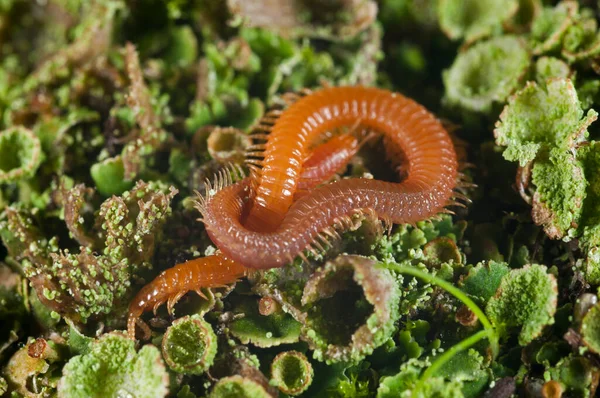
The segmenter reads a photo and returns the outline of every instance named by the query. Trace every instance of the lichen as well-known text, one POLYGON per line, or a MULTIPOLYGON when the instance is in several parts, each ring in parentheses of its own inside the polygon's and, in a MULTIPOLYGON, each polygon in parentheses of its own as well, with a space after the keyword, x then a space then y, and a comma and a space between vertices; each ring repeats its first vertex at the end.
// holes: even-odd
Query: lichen
POLYGON ((162 343, 162 352, 164 360, 171 369, 179 373, 190 374, 202 374, 213 364, 214 358, 217 352, 217 338, 211 326, 199 316, 194 315, 181 318, 174 322, 167 330, 163 336, 162 343))
POLYGON ((527 162, 533 161, 542 149, 558 148, 566 150, 583 141, 588 135, 587 127, 597 118, 597 114, 594 110, 590 110, 585 114, 580 105, 575 88, 569 79, 558 78, 549 80, 545 86, 530 82, 521 90, 508 100, 508 104, 503 111, 494 131, 497 144, 506 147, 503 155, 507 160, 518 161, 521 166, 525 166, 527 162))
POLYGON ((231 376, 220 379, 214 387, 209 395, 210 398, 270 398, 273 396, 267 392, 262 385, 250 379, 239 376, 231 376))
POLYGON ((465 41, 471 42, 494 33, 502 30, 502 25, 515 15, 520 3, 516 0, 505 1, 501 0, 488 0, 484 1, 472 0, 467 1, 455 0, 442 0, 438 2, 437 10, 439 22, 442 29, 447 36, 454 40, 464 38, 465 41))
POLYGON ((583 203, 586 193, 587 184, 581 163, 569 152, 564 152, 555 149, 547 156, 539 156, 533 166, 532 175, 532 181, 536 187, 532 205, 532 217, 535 223, 543 226, 547 235, 555 239, 563 238, 567 240, 576 235, 576 229, 580 221, 583 203))
POLYGON ((505 333, 510 333, 512 328, 519 328, 519 344, 526 345, 539 336, 545 326, 553 324, 556 310, 558 293, 556 279, 553 274, 548 274, 545 266, 534 264, 512 271, 504 276, 496 293, 487 303, 486 312, 492 322, 505 333))
POLYGON ((400 295, 397 284, 390 272, 382 267, 378 267, 376 262, 360 256, 338 256, 336 260, 325 264, 323 268, 317 270, 306 284, 302 297, 302 305, 308 308, 302 332, 303 339, 307 340, 314 350, 313 356, 320 361, 336 362, 341 361, 359 361, 390 338, 393 331, 393 325, 398 315, 398 308, 400 295), (343 308, 350 309, 347 302, 351 291, 356 298, 355 308, 352 309, 352 316, 343 308), (345 292, 345 304, 340 303, 340 292, 345 292))
POLYGON ((165 397, 168 393, 169 378, 158 349, 151 345, 146 345, 137 353, 135 349, 135 343, 126 337, 117 333, 103 335, 92 346, 89 353, 72 357, 64 367, 63 374, 58 385, 58 397, 95 397, 118 396, 125 394, 135 395, 137 397, 165 397))
POLYGON ((18 180, 30 178, 34 175, 44 156, 41 147, 40 139, 29 130, 23 127, 14 127, 0 132, 0 184, 4 184, 14 182, 18 180))
POLYGON ((503 103, 519 86, 530 64, 530 54, 525 42, 517 36, 500 36, 475 44, 457 57, 451 67, 442 74, 446 91, 444 100, 448 107, 461 109, 471 112, 490 113, 494 107, 503 103))
POLYGON ((309 360, 302 353, 295 351, 285 351, 278 354, 273 360, 271 364, 271 370, 272 384, 276 385, 282 392, 288 395, 295 396, 302 394, 309 387, 312 382, 314 373, 313 368, 309 360))
MULTIPOLYGON (((43 303, 53 310, 76 321, 86 321, 91 317, 105 316, 112 312, 120 312, 112 320, 117 320, 122 316, 126 302, 131 296, 130 286, 134 276, 151 267, 150 262, 163 224, 170 213, 170 202, 176 192, 173 188, 166 194, 167 188, 160 184, 138 182, 135 188, 119 197, 110 198, 102 204, 95 220, 95 229, 89 235, 95 237, 94 242, 84 242, 77 254, 67 249, 60 250, 56 238, 49 242, 41 237, 42 232, 35 224, 32 214, 10 208, 6 210, 7 220, 1 224, 3 229, 2 239, 14 259, 22 263, 23 270, 43 303)), ((84 188, 74 187, 74 196, 84 188)), ((72 215, 66 215, 66 219, 73 219, 72 215)), ((72 207, 71 212, 79 207, 72 207)))

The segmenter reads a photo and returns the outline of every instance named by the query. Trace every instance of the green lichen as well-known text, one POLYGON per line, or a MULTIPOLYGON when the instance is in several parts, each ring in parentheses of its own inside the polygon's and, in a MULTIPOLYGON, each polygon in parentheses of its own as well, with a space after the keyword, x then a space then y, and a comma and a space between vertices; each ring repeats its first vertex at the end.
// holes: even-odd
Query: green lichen
POLYGON ((506 263, 490 261, 489 262, 481 263, 470 269, 468 274, 464 278, 461 283, 461 289, 479 302, 484 303, 488 301, 496 292, 504 276, 509 273, 510 269, 506 263))
POLYGON ((271 396, 267 390, 262 385, 251 379, 250 379, 235 375, 237 376, 226 377, 219 380, 209 395, 210 398, 270 398, 271 396))
POLYGON ((531 28, 531 40, 534 54, 542 54, 547 53, 559 47, 564 36, 573 22, 579 8, 577 1, 561 1, 555 8, 546 7, 541 11, 533 21, 531 28))
POLYGON ((284 393, 288 395, 295 396, 299 395, 308 389, 312 382, 314 373, 313 368, 310 362, 302 353, 295 351, 284 351, 275 357, 271 365, 271 383, 278 387, 284 393))
POLYGON ((105 196, 118 195, 132 188, 134 183, 125 179, 125 172, 122 158, 119 155, 118 157, 105 159, 104 161, 92 165, 90 169, 90 173, 99 192, 105 196))
POLYGON ((316 271, 306 284, 302 298, 302 304, 307 310, 305 323, 301 334, 309 343, 314 350, 313 354, 316 359, 329 362, 348 361, 358 361, 388 340, 393 332, 393 325, 399 314, 398 308, 400 297, 398 286, 392 275, 388 270, 378 266, 376 262, 360 256, 339 256, 335 261, 326 263, 324 267, 316 271), (356 297, 355 305, 347 305, 351 297, 356 297), (340 303, 342 291, 345 293, 344 301, 340 303))
POLYGON ((564 358, 547 372, 547 379, 553 380, 559 382, 564 392, 581 396, 590 396, 592 389, 596 387, 596 382, 593 380, 598 377, 599 369, 588 359, 584 357, 573 355, 564 358))
POLYGON ((583 141, 588 135, 587 128, 597 117, 597 113, 593 110, 589 110, 585 115, 582 109, 572 82, 568 79, 559 78, 548 81, 545 86, 530 82, 514 96, 510 98, 496 125, 494 132, 497 144, 507 147, 503 154, 507 160, 519 162, 521 166, 535 159, 538 153, 543 149, 559 148, 566 150, 583 141))
POLYGON ((482 37, 487 36, 502 30, 502 25, 515 15, 520 3, 516 0, 488 0, 484 1, 472 0, 465 1, 459 0, 442 0, 438 2, 437 10, 439 22, 442 29, 447 36, 454 40, 462 38, 468 42, 474 41, 482 37))
POLYGON ((168 328, 163 337, 162 344, 162 351, 164 360, 171 369, 179 373, 190 374, 202 374, 212 365, 217 351, 217 338, 211 326, 199 316, 195 315, 181 318, 176 321, 168 328))
POLYGON ((301 323, 296 320, 290 315, 280 310, 276 311, 269 315, 263 315, 259 313, 259 300, 251 300, 249 297, 245 296, 240 299, 231 301, 234 304, 233 311, 238 314, 243 314, 243 316, 233 321, 230 326, 230 330, 233 336, 237 337, 244 345, 250 343, 256 346, 265 348, 275 346, 294 343, 299 340, 301 328, 301 323))
POLYGON ((27 344, 14 353, 3 370, 3 374, 6 378, 7 389, 17 396, 33 397, 56 394, 56 379, 52 376, 53 364, 61 359, 55 343, 41 338, 37 339, 30 339, 27 344), (35 385, 32 385, 31 380, 36 380, 35 385))
POLYGON ((10 208, 6 210, 7 220, 1 224, 4 230, 0 236, 14 259, 21 262, 25 274, 35 289, 40 300, 51 309, 76 321, 86 321, 89 317, 104 317, 112 312, 114 316, 108 319, 117 320, 124 314, 126 302, 131 296, 131 281, 134 276, 152 267, 150 262, 163 225, 170 212, 170 202, 177 191, 165 192, 169 189, 161 184, 139 182, 133 190, 124 193, 122 197, 114 197, 107 200, 101 205, 95 220, 94 241, 83 242, 78 253, 73 253, 68 249, 60 250, 56 238, 49 242, 41 237, 42 231, 37 227, 31 214, 10 208))
POLYGON ((593 353, 600 354, 600 305, 595 305, 591 307, 587 313, 583 318, 581 326, 581 333, 583 342, 593 353))
POLYGON ((580 245, 584 248, 590 248, 600 246, 600 174, 597 172, 600 168, 600 142, 593 141, 584 146, 577 151, 577 157, 581 162, 584 174, 587 184, 585 194, 585 198, 582 205, 581 218, 579 222, 580 240, 580 245))
POLYGON ((477 43, 458 56, 450 68, 442 74, 446 91, 444 100, 448 107, 461 109, 471 112, 490 113, 495 105, 501 105, 518 87, 530 64, 530 55, 525 42, 517 36, 501 36, 477 43))
POLYGON ((526 345, 538 337, 541 333, 545 326, 553 324, 557 303, 557 283, 554 275, 548 274, 545 266, 534 264, 512 271, 503 277, 495 296, 488 301, 486 308, 486 312, 493 324, 505 334, 510 332, 514 327, 519 330, 519 344, 526 345))
POLYGON ((532 216, 537 225, 542 225, 547 235, 555 239, 562 238, 566 240, 576 235, 576 228, 580 221, 583 203, 586 193, 587 184, 581 164, 571 153, 558 150, 552 150, 549 156, 539 156, 533 167, 532 174, 532 181, 535 185, 536 189, 533 199, 532 216))
POLYGON ((23 127, 14 127, 0 132, 0 184, 14 182, 18 180, 30 178, 34 175, 43 158, 43 154, 40 141, 31 131, 23 127))
POLYGON ((415 360, 410 360, 401 366, 400 371, 393 376, 387 376, 383 378, 377 390, 377 398, 407 397, 414 397, 423 398, 427 397, 448 398, 463 398, 462 387, 462 383, 458 380, 447 382, 441 377, 430 378, 426 384, 421 388, 416 388, 419 376, 423 368, 427 366, 426 362, 415 360))
POLYGON ((546 83, 549 79, 560 78, 569 78, 572 72, 567 63, 566 63, 558 58, 552 57, 543 56, 538 59, 535 64, 535 79, 538 84, 542 85, 546 83))
POLYGON ((89 353, 72 357, 64 367, 63 374, 58 385, 58 395, 64 397, 83 398, 131 395, 141 398, 146 397, 165 397, 168 393, 168 375, 160 356, 160 351, 152 345, 146 345, 137 353, 134 342, 119 334, 106 334, 101 337, 93 344, 89 353))

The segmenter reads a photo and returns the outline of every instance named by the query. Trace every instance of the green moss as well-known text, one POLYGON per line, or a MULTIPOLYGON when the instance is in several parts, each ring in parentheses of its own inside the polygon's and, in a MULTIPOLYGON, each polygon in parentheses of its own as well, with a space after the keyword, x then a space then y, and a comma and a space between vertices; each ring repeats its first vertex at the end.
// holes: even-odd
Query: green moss
POLYGON ((501 36, 477 43, 464 52, 459 54, 450 68, 443 73, 444 86, 446 90, 444 100, 447 105, 452 108, 457 108, 471 112, 489 113, 493 110, 493 106, 501 104, 519 87, 530 63, 529 51, 524 41, 516 36, 501 36))
POLYGON ((556 310, 558 296, 556 278, 546 272, 546 267, 534 264, 512 271, 503 277, 495 296, 488 301, 486 312, 495 327, 504 332, 509 332, 513 328, 519 328, 519 344, 526 345, 539 336, 545 326, 553 324, 556 310))
POLYGON ((519 162, 521 166, 535 159, 542 148, 549 149, 556 147, 565 150, 584 140, 588 136, 587 128, 597 117, 597 113, 593 110, 589 110, 585 116, 573 85, 569 79, 559 79, 549 80, 545 86, 530 82, 514 96, 510 98, 508 104, 502 113, 494 131, 497 144, 506 147, 503 155, 507 160, 519 162))
POLYGON ((179 319, 170 326, 165 333, 162 340, 162 351, 165 361, 171 369, 179 373, 190 374, 202 374, 212 365, 217 351, 217 337, 213 331, 211 325, 204 321, 201 317, 195 315, 191 317, 187 316, 179 319))
POLYGON ((59 395, 76 398, 81 397, 91 398, 95 397, 120 396, 126 394, 134 395, 140 398, 149 397, 165 397, 168 392, 168 375, 157 348, 151 345, 145 345, 140 351, 136 353, 134 342, 119 334, 105 334, 93 344, 89 353, 73 357, 64 367, 63 374, 58 386, 59 395))

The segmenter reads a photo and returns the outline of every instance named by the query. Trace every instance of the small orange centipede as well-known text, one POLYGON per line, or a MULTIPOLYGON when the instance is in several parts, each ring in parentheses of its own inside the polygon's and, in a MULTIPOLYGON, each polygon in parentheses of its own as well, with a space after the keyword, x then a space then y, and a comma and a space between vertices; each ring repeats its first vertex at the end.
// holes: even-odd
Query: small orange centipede
MULTIPOLYGON (((330 239, 339 237, 339 232, 349 221, 351 215, 357 212, 373 212, 386 223, 413 223, 450 210, 444 208, 465 197, 455 191, 459 175, 456 153, 450 136, 438 120, 421 105, 399 94, 375 88, 357 87, 331 87, 298 98, 284 111, 268 114, 261 125, 266 131, 254 136, 266 142, 254 147, 253 158, 249 162, 254 168, 252 176, 234 184, 228 174, 223 173, 217 184, 217 192, 199 200, 198 205, 209 235, 222 254, 180 264, 160 275, 137 295, 130 306, 129 335, 133 336, 136 321, 144 310, 169 300, 169 307, 188 290, 219 285, 234 281, 248 272, 247 268, 268 268, 284 266, 306 250, 324 250, 330 239), (294 202, 295 194, 304 187, 303 170, 310 170, 311 145, 325 132, 345 126, 351 126, 358 121, 364 127, 382 134, 388 145, 400 151, 406 164, 406 178, 399 183, 365 179, 345 179, 317 187, 294 202)), ((350 139, 337 138, 340 142, 313 152, 316 163, 324 166, 332 158, 325 154, 336 152, 336 146, 348 145, 352 154, 357 144, 350 139)), ((309 177, 308 187, 314 186, 309 177)), ((318 174, 317 180, 327 173, 318 174)))

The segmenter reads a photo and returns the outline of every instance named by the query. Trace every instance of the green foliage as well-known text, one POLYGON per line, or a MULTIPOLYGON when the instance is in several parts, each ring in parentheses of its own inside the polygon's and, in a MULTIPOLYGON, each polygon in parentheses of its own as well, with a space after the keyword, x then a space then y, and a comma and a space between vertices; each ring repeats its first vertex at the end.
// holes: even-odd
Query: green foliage
POLYGON ((84 398, 115 396, 126 394, 132 394, 138 397, 165 397, 168 392, 168 375, 157 348, 151 345, 146 345, 137 353, 134 342, 119 334, 106 334, 99 338, 92 346, 89 353, 73 357, 64 367, 63 374, 58 386, 58 394, 62 397, 84 398))
POLYGON ((502 24, 514 16, 520 3, 516 0, 487 0, 483 1, 477 0, 439 0, 437 10, 439 22, 442 29, 450 39, 458 39, 463 38, 468 42, 474 41, 482 37, 490 35, 502 29, 502 24))
POLYGON ((447 106, 460 109, 469 112, 479 112, 483 114, 490 114, 494 106, 502 104, 520 85, 530 64, 530 54, 525 42, 517 36, 499 36, 476 44, 458 55, 451 67, 442 74, 446 91, 444 100, 447 106))
POLYGON ((566 150, 583 141, 588 135, 587 128, 597 117, 597 113, 593 110, 589 110, 585 116, 582 109, 572 82, 568 79, 558 79, 549 80, 545 86, 530 82, 514 96, 509 99, 508 104, 502 113, 494 131, 497 145, 505 146, 504 156, 507 160, 519 162, 521 166, 535 159, 539 152, 543 149, 559 148, 566 150))
POLYGON ((504 276, 496 293, 487 303, 486 312, 493 324, 502 331, 510 332, 512 328, 519 328, 519 344, 526 345, 539 336, 545 326, 553 324, 557 303, 557 283, 554 275, 548 274, 545 266, 535 264, 526 266, 520 269, 513 270, 504 276))

